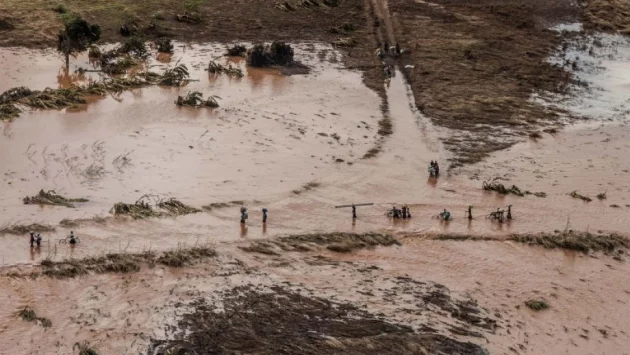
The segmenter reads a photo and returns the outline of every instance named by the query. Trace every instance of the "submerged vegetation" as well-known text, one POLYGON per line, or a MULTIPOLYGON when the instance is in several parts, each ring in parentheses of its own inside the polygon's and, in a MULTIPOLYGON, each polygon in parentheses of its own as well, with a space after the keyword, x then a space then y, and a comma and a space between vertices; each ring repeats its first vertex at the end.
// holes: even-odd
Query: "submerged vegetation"
MULTIPOLYGON (((165 325, 172 335, 166 339, 151 339, 146 355, 189 354, 302 354, 306 355, 327 354, 357 355, 362 354, 459 354, 478 355, 487 354, 486 350, 470 342, 462 342, 426 329, 415 330, 408 325, 389 322, 381 315, 373 314, 353 303, 340 303, 330 299, 313 297, 308 290, 297 292, 287 287, 276 286, 270 287, 255 286, 250 284, 223 291, 219 296, 220 302, 212 302, 200 297, 191 302, 177 306, 179 316, 175 323, 165 325)), ((471 318, 483 324, 483 320, 472 312, 481 313, 475 305, 457 306, 443 290, 437 290, 429 295, 424 295, 427 301, 421 300, 416 302, 425 304, 433 301, 458 316, 471 318)))
POLYGON ((293 194, 298 195, 304 192, 306 192, 319 187, 321 184, 317 182, 312 181, 304 185, 299 189, 296 189, 292 191, 293 194))
POLYGON ((155 208, 148 201, 148 196, 144 195, 133 204, 129 204, 121 202, 116 203, 109 212, 115 215, 120 215, 132 217, 134 219, 142 219, 154 217, 165 217, 183 215, 201 212, 201 210, 187 205, 174 198, 164 199, 160 199, 154 204, 155 208))
POLYGON ((540 311, 549 308, 549 306, 547 302, 543 300, 532 299, 525 302, 525 305, 529 308, 535 311, 540 311))
POLYGON ((488 191, 495 191, 499 193, 504 195, 511 194, 522 197, 526 195, 532 195, 543 198, 547 196, 545 192, 532 192, 528 190, 523 191, 515 185, 513 185, 509 188, 502 184, 497 182, 496 179, 489 182, 484 181, 482 185, 482 189, 488 191))
POLYGON ((376 233, 316 233, 312 234, 295 235, 282 237, 270 242, 255 242, 247 247, 240 247, 240 249, 245 251, 269 255, 278 255, 279 250, 303 252, 311 250, 314 247, 324 247, 331 251, 343 253, 349 253, 361 249, 379 246, 384 246, 401 245, 393 236, 376 233))
POLYGON ((202 106, 214 108, 220 107, 219 106, 217 99, 220 99, 220 97, 215 95, 210 95, 205 101, 203 98, 203 94, 197 91, 193 91, 188 93, 185 97, 179 96, 175 103, 178 106, 200 107, 202 106))
POLYGON ((24 87, 9 89, 0 95, 0 120, 7 120, 16 117, 15 109, 19 110, 19 106, 24 106, 35 109, 61 109, 84 104, 89 96, 104 96, 110 93, 119 93, 125 90, 153 85, 176 86, 183 86, 189 79, 188 68, 183 64, 177 64, 172 68, 167 69, 161 74, 149 71, 144 71, 128 77, 116 77, 108 78, 83 86, 75 86, 63 89, 54 89, 48 88, 42 91, 36 90, 32 91, 24 87), (11 109, 2 109, 9 106, 11 109))
POLYGON ((239 68, 232 67, 231 63, 226 67, 220 64, 213 61, 210 61, 209 65, 208 66, 208 72, 216 74, 220 74, 224 73, 229 76, 239 77, 243 77, 244 75, 241 69, 239 68))
POLYGON ((170 199, 161 201, 156 205, 160 208, 166 210, 169 214, 174 215, 184 215, 188 214, 201 212, 201 210, 184 204, 179 200, 172 198, 168 198, 170 199))
POLYGON ((626 237, 616 234, 595 234, 588 232, 580 232, 569 230, 564 232, 529 234, 518 234, 510 235, 505 239, 501 237, 480 236, 460 234, 443 234, 434 236, 433 239, 444 240, 455 240, 459 241, 470 240, 478 241, 483 240, 506 240, 514 241, 530 245, 536 245, 551 249, 560 249, 577 251, 582 253, 597 252, 602 252, 608 254, 621 253, 625 250, 630 248, 630 240, 626 237))
POLYGON ((624 249, 630 248, 630 240, 623 236, 616 234, 594 234, 587 232, 564 231, 552 234, 534 234, 516 235, 509 237, 512 240, 532 245, 540 245, 546 248, 556 248, 572 250, 587 253, 590 251, 600 251, 606 253, 610 253, 624 249))
POLYGON ((15 224, 5 226, 0 228, 0 234, 24 235, 30 232, 39 233, 47 232, 51 232, 55 230, 52 226, 39 224, 40 223, 35 223, 27 225, 15 224))
POLYGON ((98 352, 92 347, 88 341, 84 341, 82 342, 76 342, 73 346, 73 350, 77 350, 78 351, 78 355, 98 355, 98 352))
POLYGON ((191 265, 203 259, 216 256, 216 252, 211 248, 203 246, 196 246, 189 248, 181 248, 159 254, 147 252, 137 254, 117 253, 112 253, 97 257, 91 257, 83 259, 70 259, 58 262, 47 259, 41 262, 42 270, 42 274, 47 276, 61 278, 70 278, 93 273, 99 274, 108 273, 129 273, 139 271, 143 265, 155 266, 156 264, 171 267, 181 267, 191 265))
POLYGON ((58 194, 53 190, 45 191, 42 189, 37 195, 29 197, 29 196, 23 198, 24 205, 25 204, 54 205, 67 207, 71 208, 75 207, 73 203, 78 202, 87 202, 90 200, 83 198, 67 198, 62 196, 58 194))
MULTIPOLYGON (((580 199, 586 202, 591 202, 592 200, 590 197, 582 195, 576 191, 573 191, 567 195, 572 196, 570 197, 580 199)), ((604 197, 605 199, 605 195, 604 193, 604 197)), ((599 195, 598 196, 599 198, 599 195)))
POLYGON ((40 324, 44 328, 48 328, 52 326, 52 322, 49 318, 41 317, 37 316, 34 310, 28 306, 26 306, 18 312, 18 316, 23 320, 29 322, 34 322, 40 324))

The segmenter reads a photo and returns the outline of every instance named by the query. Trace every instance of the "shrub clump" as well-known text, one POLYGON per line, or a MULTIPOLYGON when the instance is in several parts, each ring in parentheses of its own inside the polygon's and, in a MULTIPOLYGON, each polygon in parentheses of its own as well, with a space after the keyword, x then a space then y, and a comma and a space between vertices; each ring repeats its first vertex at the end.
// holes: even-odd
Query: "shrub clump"
POLYGON ((294 63, 294 51, 290 45, 280 41, 276 41, 269 45, 258 44, 251 48, 247 52, 247 64, 254 67, 267 67, 275 65, 286 66, 294 63))
POLYGON ((247 48, 244 45, 238 44, 228 48, 227 53, 228 56, 234 56, 245 57, 247 52, 247 48))
POLYGON ((161 53, 173 53, 174 49, 174 46, 171 39, 164 38, 156 40, 157 51, 161 53))

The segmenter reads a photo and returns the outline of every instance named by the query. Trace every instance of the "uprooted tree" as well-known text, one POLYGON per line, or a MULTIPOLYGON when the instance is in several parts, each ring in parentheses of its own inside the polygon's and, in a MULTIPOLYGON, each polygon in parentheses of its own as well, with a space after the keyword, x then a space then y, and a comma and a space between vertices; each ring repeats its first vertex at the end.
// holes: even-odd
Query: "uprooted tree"
POLYGON ((100 39, 101 30, 98 24, 90 24, 85 20, 76 14, 64 14, 62 17, 62 21, 64 25, 64 29, 59 32, 58 37, 58 50, 65 56, 66 64, 66 69, 69 68, 69 64, 70 56, 75 56, 79 53, 88 49, 89 46, 100 39))

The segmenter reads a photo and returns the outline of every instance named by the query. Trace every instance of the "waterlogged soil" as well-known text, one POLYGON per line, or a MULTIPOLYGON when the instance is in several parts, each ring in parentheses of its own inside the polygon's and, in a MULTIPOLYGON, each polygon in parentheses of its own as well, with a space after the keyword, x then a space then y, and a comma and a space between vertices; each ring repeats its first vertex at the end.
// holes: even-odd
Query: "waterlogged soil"
POLYGON ((280 347, 294 354, 315 351, 367 354, 419 351, 471 354, 500 353, 539 354, 549 350, 555 353, 623 353, 628 342, 626 308, 619 306, 630 291, 618 286, 627 284, 628 264, 603 257, 596 258, 562 251, 541 250, 516 243, 467 241, 439 241, 410 237, 401 239, 401 245, 360 250, 354 253, 334 253, 323 248, 270 255, 243 252, 237 248, 250 242, 222 243, 216 248, 218 256, 186 268, 172 268, 160 265, 122 274, 92 274, 74 278, 57 279, 46 277, 32 279, 17 275, 30 269, 22 267, 0 277, 2 314, 0 351, 9 353, 18 348, 33 354, 67 354, 76 341, 87 341, 101 353, 140 353, 162 354, 169 348, 195 350, 208 346, 235 351, 273 353, 280 347), (29 304, 38 315, 52 320, 52 327, 44 329, 36 324, 18 320, 15 312, 29 304), (533 298, 545 300, 551 307, 538 313, 528 309, 523 303, 533 298), (392 351, 381 350, 388 345, 392 351))
MULTIPOLYGON (((61 259, 103 252, 162 250, 198 243, 319 232, 351 232, 384 231, 397 234, 450 233, 499 236, 514 233, 548 232, 559 229, 622 231, 629 221, 630 190, 625 179, 630 163, 624 154, 628 132, 625 126, 579 127, 556 134, 541 132, 541 138, 529 141, 454 174, 444 173, 437 179, 427 177, 426 168, 430 160, 445 161, 449 154, 439 145, 438 135, 428 119, 416 110, 412 94, 400 72, 383 86, 387 93, 387 115, 393 124, 393 134, 385 139, 377 133, 382 114, 379 96, 361 84, 361 73, 342 69, 339 62, 343 55, 322 44, 296 44, 296 59, 312 67, 308 75, 285 76, 274 70, 251 70, 240 60, 223 58, 224 45, 185 45, 177 42, 175 54, 169 57, 153 55, 148 65, 165 68, 178 62, 188 64, 193 82, 179 89, 151 87, 106 97, 75 109, 25 112, 12 122, 4 122, 0 146, 7 153, 1 156, 3 196, 0 206, 3 230, 34 223, 56 227, 54 232, 45 233, 42 248, 29 251, 27 236, 2 235, 4 264, 36 262, 47 257, 61 259), (132 203, 147 194, 153 198, 173 197, 193 207, 209 206, 203 212, 179 217, 132 221, 114 217, 108 212, 116 202, 132 203), (22 198, 42 189, 90 200, 74 207, 23 205, 22 198), (218 109, 179 108, 173 103, 177 96, 195 90, 221 96, 218 109), (547 197, 503 195, 481 190, 482 181, 499 177, 505 186, 517 185, 520 189, 547 193, 547 197), (208 74, 204 69, 212 58, 241 67, 247 74, 241 79, 208 74), (500 224, 485 218, 492 210, 512 204, 514 219, 500 224), (413 218, 394 221, 386 215, 393 205, 408 204, 413 218), (58 244, 72 229, 83 240, 74 249, 58 244), (334 206, 368 202, 375 205, 357 208, 358 219, 352 221, 350 209, 334 206), (445 223, 431 217, 446 208, 453 213, 453 220, 445 223), (590 204, 566 195, 575 190, 594 199, 590 204), (250 209, 247 223, 239 224, 241 205, 250 209), (380 151, 376 158, 364 159, 364 154, 377 146, 380 151), (262 207, 269 209, 269 221, 260 224, 262 207), (463 218, 468 205, 473 205, 473 221, 463 218), (595 195, 606 192, 607 200, 597 200, 595 195)), ((1 83, 8 88, 27 82, 35 89, 68 85, 57 77, 62 63, 26 71, 24 64, 33 52, 6 48, 2 52, 18 70, 3 69, 10 79, 1 83)), ((87 57, 73 59, 73 68, 91 68, 87 57)), ((52 64, 56 58, 49 51, 36 52, 52 64)), ((99 73, 87 72, 78 83, 96 79, 99 73)))
MULTIPOLYGON (((484 162, 450 171, 444 161, 452 155, 438 141, 442 133, 417 108, 413 93, 400 71, 382 85, 386 100, 362 84, 362 72, 342 68, 344 54, 326 44, 295 43, 296 59, 312 68, 307 75, 284 76, 279 70, 251 70, 240 59, 222 57, 224 44, 192 45, 177 43, 173 56, 152 55, 148 65, 162 68, 185 62, 194 80, 182 88, 151 87, 112 95, 76 108, 60 111, 32 111, 2 125, 0 167, 2 230, 26 231, 28 225, 43 226, 44 245, 28 249, 28 235, 2 235, 0 290, 0 353, 71 353, 73 343, 87 341, 102 354, 165 352, 167 347, 199 350, 211 342, 232 351, 275 353, 282 344, 295 353, 370 353, 373 349, 403 353, 610 353, 627 352, 630 313, 626 313, 628 262, 598 253, 584 254, 502 241, 508 234, 574 230, 583 231, 624 232, 629 223, 630 189, 626 181, 630 163, 626 156, 629 128, 619 122, 577 126, 562 132, 549 131, 490 157, 484 162), (108 211, 117 202, 132 203, 145 194, 153 199, 173 197, 204 212, 177 217, 136 220, 113 217, 108 211), (217 251, 217 256, 180 268, 140 261, 121 274, 107 252, 142 255, 200 245, 217 251), (79 277, 35 277, 41 261, 75 265, 85 257, 109 262, 104 275, 97 266, 79 277), (24 205, 22 198, 42 189, 90 200, 72 207, 24 205), (194 90, 221 97, 218 109, 177 108, 175 98, 194 90), (506 186, 547 193, 547 197, 503 195, 481 190, 482 181, 499 177, 506 186), (243 79, 208 74, 204 69, 211 58, 244 69, 243 79), (54 324, 48 329, 17 319, 15 312, 27 305, 54 324), (493 237, 494 241, 431 240, 432 234, 461 234, 493 237), (513 220, 498 223, 484 218, 492 211, 512 205, 513 220), (393 220, 387 216, 389 208, 408 204, 412 219, 393 220), (523 305, 529 299, 544 299, 551 307, 536 314, 523 305), (439 178, 427 177, 428 162, 438 159, 443 171, 439 178), (75 247, 57 242, 72 230, 82 239, 75 247), (392 134, 384 139, 377 123, 385 117, 392 121, 392 134), (446 208, 455 217, 447 223, 431 217, 446 208), (334 206, 373 202, 357 208, 357 218, 352 220, 350 209, 334 206), (590 203, 570 197, 572 190, 594 198, 590 203), (249 208, 249 220, 240 224, 240 206, 249 208), (220 334, 231 320, 238 321, 238 328, 220 334), (463 217, 468 205, 473 205, 473 221, 463 217), (280 345, 261 342, 262 336, 273 336, 280 345), (261 208, 268 208, 268 223, 261 223, 261 208), (365 160, 365 153, 377 149, 376 156, 365 160), (356 237, 348 232, 374 233, 356 237), (218 330, 209 335, 199 329, 218 330)), ((62 62, 51 50, 2 49, 2 89, 24 85, 34 88, 61 87, 97 79, 98 73, 73 74, 78 67, 93 68, 85 56, 73 59, 69 75, 60 69, 62 62), (36 67, 26 65, 32 57, 46 64, 36 67)), ((394 34, 386 28, 378 36, 390 39, 394 34)), ((384 2, 371 5, 382 13, 384 2)))

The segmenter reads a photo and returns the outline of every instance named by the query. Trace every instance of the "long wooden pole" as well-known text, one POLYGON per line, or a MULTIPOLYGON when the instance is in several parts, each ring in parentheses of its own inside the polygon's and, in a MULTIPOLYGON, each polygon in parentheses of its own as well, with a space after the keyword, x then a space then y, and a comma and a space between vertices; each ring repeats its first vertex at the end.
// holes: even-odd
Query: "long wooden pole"
MULTIPOLYGON (((373 203, 362 203, 360 204, 354 204, 355 207, 364 206, 370 206, 375 204, 373 203)), ((335 208, 344 208, 351 207, 354 205, 350 204, 352 205, 343 205, 335 206, 335 208)))

